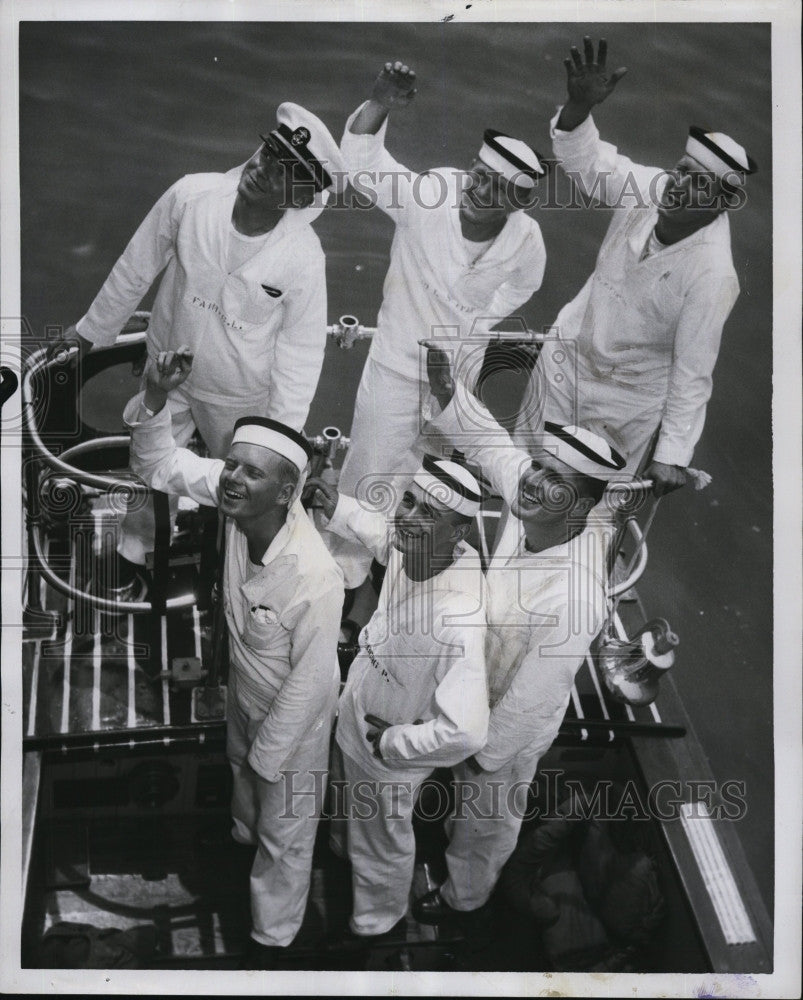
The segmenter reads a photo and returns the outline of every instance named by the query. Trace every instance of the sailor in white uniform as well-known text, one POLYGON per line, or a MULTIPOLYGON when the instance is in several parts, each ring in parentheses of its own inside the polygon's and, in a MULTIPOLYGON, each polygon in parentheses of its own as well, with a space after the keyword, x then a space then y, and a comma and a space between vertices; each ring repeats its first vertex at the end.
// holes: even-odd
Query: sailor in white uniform
MULTIPOLYGON (((84 317, 64 337, 78 336, 82 350, 111 345, 159 273, 165 271, 154 302, 147 337, 148 357, 186 344, 195 355, 191 374, 185 383, 170 394, 168 402, 174 437, 180 447, 186 444, 197 427, 213 458, 226 455, 235 419, 246 414, 259 414, 302 430, 317 385, 325 350, 327 314, 324 254, 311 224, 323 210, 330 191, 345 183, 338 146, 320 119, 297 105, 285 102, 278 108, 276 125, 247 163, 224 174, 209 173, 184 176, 161 197, 139 227, 84 317)), ((123 518, 118 546, 120 583, 125 585, 153 547, 153 515, 150 505, 123 518)))
POLYGON ((336 738, 343 755, 348 854, 352 864, 353 906, 350 929, 361 940, 389 932, 406 914, 416 852, 411 816, 420 786, 435 767, 456 764, 484 746, 488 721, 488 700, 484 656, 485 630, 484 587, 478 555, 463 539, 480 504, 480 487, 464 465, 427 457, 403 493, 391 529, 383 513, 363 509, 356 500, 320 482, 321 497, 331 530, 367 545, 376 558, 388 565, 377 609, 359 636, 359 653, 351 665, 340 703, 336 738))
MULTIPOLYGON (((394 221, 395 231, 376 331, 357 394, 350 445, 339 480, 340 490, 369 504, 376 482, 403 489, 419 463, 411 451, 421 427, 421 403, 428 395, 426 372, 421 370, 418 345, 420 337, 487 339, 488 329, 513 313, 540 288, 547 256, 538 223, 525 212, 537 201, 537 182, 546 172, 537 153, 522 141, 491 130, 485 131, 483 145, 468 171, 445 166, 418 174, 405 167, 386 150, 384 143, 388 113, 408 103, 415 92, 415 73, 398 61, 386 64, 375 82, 371 98, 349 117, 340 147, 353 188, 362 202, 375 204, 394 221)), ((346 574, 347 587, 360 584, 371 560, 357 549, 348 560, 342 547, 333 549, 346 574)))
POLYGON ((554 741, 567 706, 576 674, 604 620, 606 609, 606 565, 614 525, 602 496, 609 480, 620 477, 626 462, 599 423, 583 427, 546 424, 539 443, 526 453, 518 449, 485 408, 458 381, 451 392, 439 395, 443 410, 429 425, 432 435, 441 435, 479 465, 507 506, 507 519, 500 527, 486 580, 488 625, 486 651, 491 708, 487 743, 471 758, 453 769, 458 782, 456 807, 446 857, 449 876, 443 886, 418 899, 412 912, 420 922, 433 923, 482 906, 490 896, 504 864, 515 847, 526 805, 526 795, 539 761, 554 741))
POLYGON ((727 135, 693 126, 688 133, 685 152, 672 170, 637 165, 601 139, 589 111, 606 98, 626 71, 622 68, 608 75, 604 39, 595 58, 592 41, 585 39, 585 58, 574 47, 567 65, 569 99, 551 122, 555 156, 588 200, 595 199, 615 208, 593 272, 577 296, 562 309, 554 323, 555 337, 545 344, 533 375, 532 404, 521 416, 515 439, 526 448, 528 439, 542 428, 544 420, 574 424, 602 414, 623 437, 629 456, 629 469, 637 468, 656 429, 660 427, 651 465, 645 470, 658 495, 685 483, 685 472, 702 431, 723 327, 740 290, 731 255, 729 212, 745 203, 745 178, 757 168, 743 148, 727 135))
POLYGON ((230 667, 227 696, 227 751, 234 777, 232 808, 234 840, 257 847, 250 878, 252 928, 248 967, 273 967, 301 926, 309 887, 314 839, 323 797, 339 683, 336 654, 343 597, 342 576, 299 501, 311 453, 307 440, 288 425, 257 416, 238 419, 226 460, 203 458, 175 444, 166 398, 189 374, 192 362, 186 347, 176 352, 162 352, 146 367, 146 390, 129 401, 124 416, 132 434, 131 467, 153 488, 219 507, 228 518, 222 595, 229 634, 230 667))

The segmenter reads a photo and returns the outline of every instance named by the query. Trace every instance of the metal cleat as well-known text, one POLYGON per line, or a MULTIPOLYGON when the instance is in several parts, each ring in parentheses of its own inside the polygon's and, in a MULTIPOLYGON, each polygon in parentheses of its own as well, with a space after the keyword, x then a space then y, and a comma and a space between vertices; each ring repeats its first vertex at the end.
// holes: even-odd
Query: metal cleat
POLYGON ((651 704, 657 698, 660 678, 674 665, 674 651, 679 642, 678 636, 671 629, 666 620, 657 618, 644 625, 631 640, 618 639, 610 629, 602 633, 596 655, 596 660, 608 691, 618 700, 633 706, 643 706, 651 704))

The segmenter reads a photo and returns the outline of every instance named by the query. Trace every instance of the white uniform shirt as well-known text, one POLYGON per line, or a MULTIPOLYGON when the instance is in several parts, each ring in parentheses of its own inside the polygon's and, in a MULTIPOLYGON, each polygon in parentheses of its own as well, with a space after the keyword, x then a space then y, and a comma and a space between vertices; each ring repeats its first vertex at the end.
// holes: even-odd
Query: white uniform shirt
POLYGON ((341 146, 351 183, 363 201, 371 200, 390 216, 396 226, 377 324, 378 329, 371 347, 371 358, 407 378, 426 380, 418 339, 427 338, 486 336, 488 329, 526 302, 541 285, 547 254, 538 224, 521 210, 509 216, 502 231, 483 252, 482 244, 473 245, 462 236, 458 210, 466 172, 447 167, 416 174, 397 162, 383 146, 387 120, 375 135, 358 135, 348 131, 360 108, 348 119, 341 146))
MULTIPOLYGON (((497 535, 497 542, 486 577, 488 623, 486 649, 491 709, 487 743, 475 756, 482 768, 493 772, 522 752, 540 757, 552 745, 563 719, 577 672, 604 620, 606 609, 606 559, 614 525, 604 511, 592 511, 583 530, 568 542, 536 553, 526 550, 523 526, 508 510, 497 535)), ((520 475, 530 464, 530 456, 516 447, 488 411, 459 384, 453 402, 427 426, 460 448, 468 460, 479 464, 509 509, 517 495, 520 475), (465 416, 470 414, 475 427, 469 431, 465 416)))
MULTIPOLYGON (((224 576, 224 607, 229 630, 231 667, 236 673, 238 695, 265 717, 249 753, 249 762, 256 772, 268 781, 278 780, 281 769, 308 733, 330 714, 340 681, 336 655, 343 598, 342 575, 298 500, 291 507, 286 521, 262 557, 262 569, 249 576, 248 540, 233 521, 228 522, 224 576)), ((123 418, 132 431, 131 468, 152 487, 167 493, 188 496, 205 505, 219 504, 219 480, 225 462, 201 457, 174 445, 167 406, 149 420, 137 422, 141 393, 128 402, 123 418)))
MULTIPOLYGON (((522 529, 515 554, 495 551, 486 576, 488 627, 486 649, 490 689, 491 714, 486 745, 475 757, 486 770, 497 770, 521 751, 541 757, 552 744, 562 723, 577 673, 606 617, 606 558, 613 530, 610 520, 592 510, 584 530, 567 542, 536 553, 527 550, 522 529)), ((471 458, 483 464, 482 447, 471 458)), ((521 521, 511 516, 508 520, 521 530, 521 521)))
POLYGON ((661 168, 641 166, 618 154, 616 147, 601 140, 591 116, 569 133, 555 128, 559 112, 551 122, 555 156, 587 196, 616 207, 593 272, 577 296, 562 309, 555 322, 560 339, 577 343, 579 363, 591 377, 598 375, 608 380, 610 394, 617 393, 616 383, 639 388, 656 402, 661 431, 653 458, 664 463, 687 467, 703 428, 723 326, 738 296, 739 287, 731 256, 730 231, 727 211, 692 235, 643 258, 643 252, 658 218, 657 204, 668 177, 661 168))
POLYGON ((457 763, 484 745, 488 721, 488 695, 484 657, 485 629, 484 583, 477 553, 468 544, 458 543, 455 563, 426 581, 411 581, 402 567, 402 554, 389 544, 392 531, 383 514, 365 510, 352 498, 342 494, 328 529, 349 539, 362 541, 380 561, 387 561, 387 570, 376 611, 359 636, 359 653, 352 663, 340 702, 337 740, 344 752, 372 770, 420 776, 420 770, 457 763), (382 762, 376 759, 365 734, 371 727, 363 717, 370 713, 392 724, 381 737, 382 762))
POLYGON ((321 206, 286 210, 275 228, 255 244, 254 255, 230 272, 228 265, 232 214, 241 167, 225 173, 187 175, 171 187, 157 202, 131 239, 85 316, 77 324, 78 333, 98 346, 111 345, 157 276, 166 267, 154 304, 147 339, 150 356, 188 344, 194 354, 193 371, 182 388, 190 397, 206 401, 255 399, 268 402, 264 414, 300 430, 304 425, 321 370, 326 340, 325 259, 317 236, 309 225, 321 212, 321 206))

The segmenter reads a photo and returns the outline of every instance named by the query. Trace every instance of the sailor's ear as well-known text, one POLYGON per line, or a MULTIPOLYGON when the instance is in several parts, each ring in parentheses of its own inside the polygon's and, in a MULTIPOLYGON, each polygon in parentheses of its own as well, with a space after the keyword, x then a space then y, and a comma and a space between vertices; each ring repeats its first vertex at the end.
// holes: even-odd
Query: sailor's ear
POLYGON ((581 495, 578 499, 574 507, 572 514, 586 518, 591 510, 595 507, 597 502, 595 498, 587 495, 581 495))
POLYGON ((284 505, 288 506, 292 503, 297 491, 297 484, 287 482, 282 487, 278 493, 276 498, 278 503, 284 505))
POLYGON ((297 208, 308 208, 314 203, 316 196, 316 192, 310 185, 304 185, 294 191, 294 202, 297 208))
POLYGON ((721 182, 719 194, 719 210, 718 215, 725 211, 734 211, 742 207, 746 199, 744 189, 731 186, 721 182))
POLYGON ((468 533, 471 526, 471 521, 463 522, 455 524, 452 532, 451 539, 456 544, 461 541, 464 540, 468 533))

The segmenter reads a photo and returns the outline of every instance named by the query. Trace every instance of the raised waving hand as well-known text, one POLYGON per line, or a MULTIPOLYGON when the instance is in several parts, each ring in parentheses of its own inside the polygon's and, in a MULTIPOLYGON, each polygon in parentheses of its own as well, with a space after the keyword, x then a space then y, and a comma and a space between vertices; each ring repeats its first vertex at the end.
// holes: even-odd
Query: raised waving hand
POLYGON ((374 84, 371 99, 389 110, 396 107, 408 105, 413 99, 416 93, 416 73, 406 64, 398 60, 394 63, 386 62, 377 77, 374 84))
POLYGON ((627 67, 619 67, 610 74, 607 67, 607 41, 600 38, 595 56, 593 40, 586 35, 583 39, 583 56, 575 45, 570 48, 570 56, 563 61, 567 74, 567 85, 568 99, 561 113, 557 126, 560 130, 571 131, 587 118, 592 108, 608 98, 627 71, 627 67))
POLYGON ((416 73, 405 63, 397 59, 395 62, 386 62, 375 79, 370 99, 363 107, 350 126, 350 131, 355 134, 376 134, 391 110, 408 105, 413 99, 416 93, 416 73))

